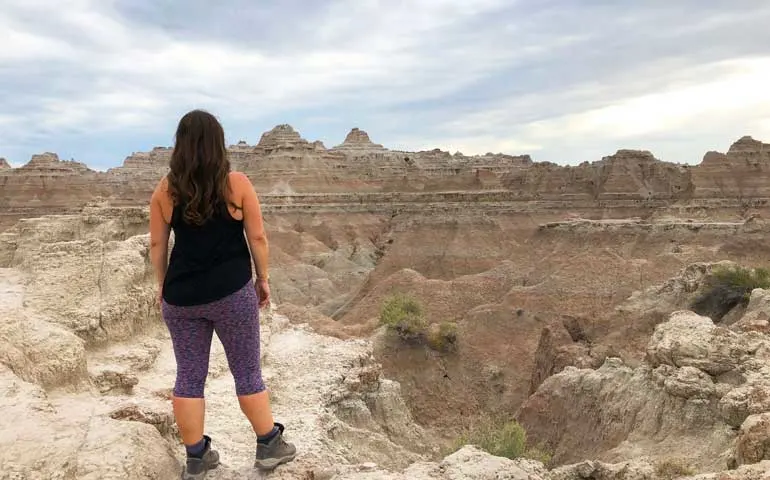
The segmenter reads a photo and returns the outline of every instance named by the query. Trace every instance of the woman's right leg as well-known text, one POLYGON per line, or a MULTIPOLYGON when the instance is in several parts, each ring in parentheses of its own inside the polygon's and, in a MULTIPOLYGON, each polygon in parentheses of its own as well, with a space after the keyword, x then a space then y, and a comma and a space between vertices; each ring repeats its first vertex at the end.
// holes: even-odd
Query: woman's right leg
POLYGON ((250 422, 257 437, 258 446, 257 450, 256 467, 271 469, 282 463, 292 460, 296 454, 296 448, 283 440, 283 425, 274 422, 269 400, 269 395, 262 378, 260 360, 260 333, 258 297, 253 283, 249 281, 245 287, 222 300, 219 306, 214 328, 223 345, 235 383, 236 391, 241 409, 250 422))
POLYGON ((241 408, 259 437, 268 434, 274 429, 274 421, 270 407, 268 393, 261 374, 260 349, 260 336, 258 299, 254 288, 250 281, 246 287, 219 301, 218 312, 214 322, 214 329, 223 345, 230 369, 235 381, 236 392, 241 408))
POLYGON ((163 303, 162 308, 162 316, 169 330, 177 364, 177 372, 173 395, 173 405, 175 417, 184 445, 194 445, 203 438, 205 408, 204 391, 209 365, 209 356, 213 330, 212 322, 199 316, 198 307, 177 307, 163 303))
POLYGON ((182 478, 186 480, 199 480, 204 478, 208 470, 215 468, 219 465, 219 454, 211 448, 211 439, 204 435, 204 426, 205 408, 204 391, 208 370, 210 349, 213 332, 213 324, 201 314, 204 307, 180 307, 168 305, 164 302, 162 306, 162 316, 170 332, 177 365, 177 374, 173 394, 173 404, 174 414, 187 454, 187 459, 182 478))

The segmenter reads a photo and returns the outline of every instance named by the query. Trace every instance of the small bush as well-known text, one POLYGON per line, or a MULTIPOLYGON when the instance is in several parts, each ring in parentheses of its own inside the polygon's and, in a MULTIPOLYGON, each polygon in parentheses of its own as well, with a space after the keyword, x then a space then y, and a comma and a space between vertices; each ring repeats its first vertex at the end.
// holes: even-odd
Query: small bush
POLYGON ((770 288, 770 271, 764 268, 750 269, 738 266, 731 268, 715 268, 707 282, 705 292, 696 299, 691 306, 693 312, 709 317, 715 322, 719 321, 737 305, 747 305, 752 290, 756 288, 770 288))
POLYGON ((656 472, 657 476, 665 480, 673 480, 682 477, 691 476, 695 474, 694 470, 680 460, 676 459, 670 459, 659 462, 656 466, 656 472))
POLYGON ((428 345, 433 349, 442 352, 446 352, 454 350, 456 348, 457 340, 457 325, 454 323, 448 322, 444 322, 430 332, 428 339, 428 345))
POLYGON ((386 325, 390 331, 396 332, 403 341, 414 342, 420 340, 426 336, 427 324, 424 318, 422 308, 417 300, 409 296, 401 294, 397 294, 388 298, 385 302, 381 311, 380 318, 381 324, 386 325))
POLYGON ((453 451, 457 450, 465 445, 473 445, 486 451, 492 455, 512 459, 527 458, 547 464, 551 461, 551 456, 543 447, 535 448, 528 447, 526 431, 519 423, 513 420, 500 422, 487 418, 475 424, 455 441, 453 451))
POLYGON ((524 452, 523 457, 543 463, 545 465, 549 465, 552 459, 552 454, 545 449, 541 447, 535 448, 529 448, 524 452))

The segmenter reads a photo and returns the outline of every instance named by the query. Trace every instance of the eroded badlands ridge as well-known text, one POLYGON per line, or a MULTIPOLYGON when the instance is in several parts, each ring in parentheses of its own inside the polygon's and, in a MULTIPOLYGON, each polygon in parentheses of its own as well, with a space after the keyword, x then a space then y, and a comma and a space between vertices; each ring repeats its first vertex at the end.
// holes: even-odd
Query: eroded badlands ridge
MULTIPOLYGON (((726 153, 708 152, 699 165, 691 166, 657 160, 651 152, 624 150, 595 162, 572 166, 561 166, 545 162, 533 162, 529 155, 488 154, 472 156, 438 150, 414 152, 391 150, 372 142, 364 130, 353 129, 342 144, 328 149, 320 142, 309 142, 290 126, 284 124, 264 133, 256 146, 241 142, 228 148, 234 168, 247 172, 267 205, 282 209, 296 205, 362 205, 443 203, 455 194, 442 192, 468 192, 471 203, 481 203, 496 209, 497 203, 546 202, 542 208, 568 208, 581 205, 611 207, 617 202, 624 207, 636 207, 644 203, 702 200, 727 200, 733 207, 749 200, 763 204, 770 195, 770 152, 768 145, 745 136, 733 144, 726 153), (387 197, 388 192, 413 192, 411 196, 387 197), (494 191, 496 196, 492 200, 485 194, 494 191), (299 194, 321 194, 295 197, 299 194)), ((114 205, 144 205, 158 179, 166 172, 171 148, 158 147, 149 152, 135 153, 125 159, 123 165, 104 172, 91 170, 81 163, 61 160, 53 153, 37 154, 21 168, 12 168, 0 161, 0 227, 6 227, 19 217, 63 212, 100 198, 114 205)))
MULTIPOLYGON (((760 394, 768 381, 764 359, 770 347, 761 328, 767 324, 767 292, 756 290, 745 316, 730 330, 714 326, 709 319, 678 312, 659 326, 648 345, 648 363, 635 369, 610 359, 598 370, 568 368, 543 382, 518 415, 536 438, 551 441, 559 458, 574 458, 577 441, 586 453, 615 463, 640 453, 648 457, 625 464, 587 462, 549 470, 535 461, 498 459, 469 446, 441 460, 435 442, 416 424, 396 382, 386 379, 372 355, 373 339, 342 340, 318 334, 301 318, 266 314, 262 331, 265 375, 272 389, 276 415, 290 424, 290 435, 303 452, 296 462, 269 476, 278 479, 509 479, 575 480, 583 478, 659 479, 656 469, 663 453, 648 440, 664 441, 667 452, 690 456, 699 471, 721 471, 729 464, 745 466, 717 478, 750 479, 765 468, 770 434, 765 425, 770 406, 760 394), (592 415, 569 416, 574 409, 561 405, 564 391, 592 415), (639 422, 615 422, 615 416, 639 408, 639 422), (658 404, 663 409, 660 417, 646 411, 658 404), (610 451, 616 441, 628 440, 610 451)), ((8 478, 63 479, 175 478, 179 470, 179 446, 167 396, 174 377, 173 352, 159 318, 147 252, 147 234, 131 234, 147 221, 142 209, 90 209, 80 215, 43 217, 3 235, 0 250, 0 393, 1 418, 0 461, 8 478)), ((254 438, 238 409, 221 346, 215 341, 208 384, 210 428, 226 461, 210 479, 260 478, 249 467, 254 438)))

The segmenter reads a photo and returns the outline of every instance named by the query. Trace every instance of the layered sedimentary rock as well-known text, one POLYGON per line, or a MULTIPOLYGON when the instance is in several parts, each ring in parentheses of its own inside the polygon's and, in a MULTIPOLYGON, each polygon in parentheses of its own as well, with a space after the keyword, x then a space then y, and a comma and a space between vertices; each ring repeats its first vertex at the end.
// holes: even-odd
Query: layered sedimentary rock
POLYGON ((732 145, 726 154, 715 152, 709 152, 705 155, 701 164, 692 170, 692 178, 695 196, 699 198, 718 197, 734 197, 744 199, 770 196, 770 188, 767 183, 770 178, 770 145, 765 144, 750 137, 743 137, 732 145))
POLYGON ((334 150, 351 151, 361 151, 365 152, 378 151, 387 151, 381 144, 374 144, 370 139, 368 133, 358 128, 353 128, 348 134, 342 144, 334 147, 334 150))
POLYGON ((131 177, 136 176, 140 180, 150 175, 152 180, 156 180, 166 173, 173 149, 164 147, 157 147, 149 152, 136 152, 125 159, 122 166, 107 170, 109 173, 121 176, 126 176, 126 181, 131 181, 131 177))
POLYGON ((73 207, 80 208, 88 202, 101 196, 107 197, 119 191, 119 187, 112 178, 102 173, 91 170, 82 163, 71 161, 62 161, 53 152, 33 156, 31 160, 22 167, 0 169, 0 228, 9 226, 19 218, 67 211, 73 207))
POLYGON ((585 458, 598 458, 611 461, 644 455, 660 458, 671 456, 685 458, 700 470, 713 471, 736 465, 766 460, 763 446, 770 435, 762 418, 752 417, 770 411, 770 405, 765 394, 770 376, 767 366, 770 343, 766 336, 753 333, 739 333, 716 325, 708 318, 681 310, 658 326, 649 343, 645 362, 637 368, 631 368, 618 359, 608 359, 599 370, 582 370, 570 367, 546 380, 520 410, 518 417, 533 439, 553 446, 556 462, 569 462, 585 458), (739 427, 745 444, 760 445, 759 450, 745 446, 735 452, 736 432, 739 427))
POLYGON ((534 163, 531 167, 512 171, 504 177, 503 184, 508 188, 519 192, 524 198, 566 198, 580 200, 615 200, 630 199, 645 200, 657 198, 673 199, 686 198, 692 195, 689 167, 660 161, 647 151, 620 150, 616 154, 592 163, 586 162, 574 167, 559 166, 551 163, 534 163))
MULTIPOLYGON (((767 209, 770 196, 770 163, 767 145, 748 137, 741 138, 724 154, 708 152, 700 165, 691 166, 659 161, 648 151, 622 150, 597 162, 568 166, 533 161, 528 155, 487 154, 471 156, 439 150, 409 152, 390 150, 372 142, 363 130, 353 129, 341 145, 328 149, 319 141, 308 141, 289 125, 283 124, 265 132, 255 147, 242 142, 229 147, 232 166, 247 173, 261 194, 278 194, 271 201, 286 209, 303 202, 294 195, 317 194, 309 204, 337 202, 351 208, 379 201, 378 197, 335 197, 328 201, 323 195, 403 193, 505 192, 507 208, 548 210, 574 208, 579 209, 651 209, 685 205, 695 208, 728 209, 741 212, 751 208, 767 209)), ((21 217, 76 208, 91 200, 102 199, 114 205, 145 205, 157 182, 167 170, 171 149, 160 146, 147 153, 136 153, 126 158, 123 165, 104 172, 94 172, 81 163, 60 160, 53 154, 35 155, 29 163, 19 168, 0 167, 0 229, 21 217)), ((428 197, 417 197, 408 200, 420 206, 428 197)), ((496 209, 499 205, 485 204, 484 209, 496 209)))

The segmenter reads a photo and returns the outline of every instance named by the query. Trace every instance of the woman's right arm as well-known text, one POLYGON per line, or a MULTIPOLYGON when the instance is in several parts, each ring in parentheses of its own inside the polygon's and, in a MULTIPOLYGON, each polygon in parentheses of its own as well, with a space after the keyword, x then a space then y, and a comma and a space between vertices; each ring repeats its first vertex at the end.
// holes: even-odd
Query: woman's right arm
POLYGON ((268 261, 269 251, 268 242, 264 226, 260 203, 252 184, 245 174, 239 173, 237 175, 242 194, 242 202, 244 226, 248 243, 253 259, 258 279, 263 280, 268 280, 268 261))

